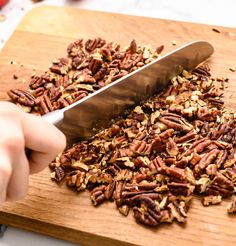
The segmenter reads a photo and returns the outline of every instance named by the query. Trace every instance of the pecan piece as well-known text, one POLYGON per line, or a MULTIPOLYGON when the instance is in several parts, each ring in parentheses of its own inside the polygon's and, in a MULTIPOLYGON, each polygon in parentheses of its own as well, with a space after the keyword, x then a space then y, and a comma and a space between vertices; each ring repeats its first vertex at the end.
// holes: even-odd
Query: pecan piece
POLYGON ((55 180, 59 182, 62 181, 65 176, 65 171, 60 167, 55 167, 54 171, 51 173, 51 177, 54 181, 55 180))
POLYGON ((135 139, 134 139, 132 143, 130 145, 130 150, 137 154, 141 155, 141 154, 145 155, 149 155, 150 154, 152 150, 152 146, 151 144, 147 144, 145 141, 141 140, 142 141, 135 139))
POLYGON ((169 127, 175 129, 173 130, 188 132, 192 130, 193 128, 194 127, 183 118, 178 116, 168 116, 168 115, 161 118, 160 117, 160 121, 169 127))
POLYGON ((227 207, 227 212, 230 213, 235 213, 236 211, 236 198, 234 197, 232 201, 227 207))
POLYGON ((171 138, 169 138, 167 143, 166 148, 167 153, 171 156, 177 156, 179 152, 177 145, 173 139, 171 138))
POLYGON ((196 68, 194 68, 192 72, 194 73, 192 74, 202 75, 207 76, 211 76, 211 75, 209 71, 209 67, 205 66, 199 66, 196 68))
POLYGON ((85 176, 86 174, 85 173, 80 171, 77 171, 71 175, 66 178, 66 182, 67 186, 72 187, 74 187, 78 190, 76 191, 81 191, 85 189, 86 187, 85 183, 84 185, 85 176))
POLYGON ((35 105, 35 99, 33 95, 28 92, 22 90, 16 89, 15 90, 11 90, 7 92, 8 96, 15 102, 17 102, 23 105, 31 107, 35 105))
POLYGON ((40 97, 35 100, 35 102, 40 108, 42 112, 42 114, 45 114, 53 111, 53 107, 51 102, 48 96, 46 95, 44 95, 40 97))
POLYGON ((209 195, 211 196, 207 196, 203 197, 202 202, 203 205, 206 206, 218 204, 220 204, 222 200, 222 196, 218 195, 218 196, 209 195))
POLYGON ((166 165, 165 163, 160 156, 157 156, 155 159, 150 162, 149 167, 150 170, 153 171, 158 170, 156 171, 161 172, 165 173, 166 171, 167 166, 166 165))
POLYGON ((53 61, 53 65, 50 67, 50 71, 55 73, 58 74, 63 75, 67 74, 70 69, 70 66, 69 59, 65 58, 61 58, 55 61, 53 61))
POLYGON ((208 195, 212 195, 217 196, 215 195, 220 195, 223 197, 227 197, 232 195, 234 191, 234 186, 232 182, 224 176, 222 174, 218 173, 214 178, 212 182, 206 189, 206 194, 208 195))
POLYGON ((80 52, 83 46, 83 39, 79 39, 69 45, 67 49, 68 55, 73 57, 77 55, 78 53, 79 52, 80 52))
POLYGON ((190 196, 193 192, 194 188, 195 187, 188 184, 182 183, 170 182, 172 183, 168 183, 167 186, 171 192, 172 193, 177 196, 180 195, 186 196, 190 196))
POLYGON ((100 48, 105 45, 106 42, 104 42, 106 41, 100 38, 96 38, 94 39, 88 39, 85 43, 85 48, 88 52, 92 52, 93 51, 97 48, 100 48))
POLYGON ((178 222, 182 223, 186 223, 186 219, 187 215, 185 211, 184 210, 183 205, 180 203, 175 202, 171 202, 168 206, 168 208, 170 208, 171 213, 173 217, 177 219, 178 222))
POLYGON ((128 216, 129 212, 129 208, 128 205, 123 205, 119 207, 118 208, 119 211, 122 215, 127 216, 128 216))
POLYGON ((94 206, 97 206, 103 203, 106 199, 105 195, 104 194, 105 189, 106 187, 105 185, 101 185, 101 186, 94 188, 91 192, 90 197, 92 202, 94 206))
POLYGON ((124 186, 124 185, 123 181, 118 181, 116 184, 115 190, 114 193, 114 198, 116 202, 117 207, 120 207, 123 203, 122 193, 124 186))
POLYGON ((89 64, 89 68, 91 71, 93 75, 97 73, 100 69, 103 63, 104 62, 100 59, 94 58, 93 57, 89 64))
POLYGON ((161 218, 161 214, 159 209, 157 206, 157 205, 151 198, 140 196, 141 197, 137 197, 133 202, 137 205, 133 208, 134 214, 134 216, 137 221, 146 225, 153 226, 154 226, 158 225, 161 218))
POLYGON ((105 190, 105 197, 107 200, 111 200, 115 189, 116 187, 116 181, 114 181, 108 185, 105 190))
POLYGON ((211 164, 215 159, 220 151, 221 150, 215 149, 212 150, 204 155, 197 165, 196 165, 194 169, 196 173, 200 173, 200 172, 211 164))
POLYGON ((46 82, 45 78, 44 80, 43 77, 35 76, 34 76, 30 82, 29 87, 32 89, 36 89, 43 86, 46 82))
POLYGON ((182 180, 182 181, 186 179, 186 177, 183 169, 176 167, 172 166, 174 167, 167 167, 166 169, 166 173, 170 176, 178 180, 182 180))
POLYGON ((182 143, 190 141, 195 140, 197 136, 196 130, 194 129, 192 130, 183 136, 177 139, 176 142, 177 143, 182 143))
POLYGON ((153 217, 153 216, 149 214, 149 211, 143 211, 142 208, 134 207, 133 210, 135 219, 139 222, 146 225, 153 227, 157 226, 160 223, 154 218, 153 217))

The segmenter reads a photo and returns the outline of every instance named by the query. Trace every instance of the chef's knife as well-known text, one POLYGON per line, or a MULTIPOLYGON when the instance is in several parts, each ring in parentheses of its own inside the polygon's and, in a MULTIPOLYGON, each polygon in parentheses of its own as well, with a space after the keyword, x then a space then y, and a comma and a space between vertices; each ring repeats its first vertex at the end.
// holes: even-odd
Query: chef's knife
POLYGON ((66 135, 68 144, 70 144, 80 139, 87 138, 95 134, 99 130, 109 126, 114 119, 121 115, 126 109, 136 105, 142 101, 152 96, 167 86, 171 78, 181 73, 185 69, 189 70, 192 69, 208 58, 214 51, 213 47, 210 43, 203 41, 196 41, 185 45, 163 56, 114 82, 93 93, 79 101, 72 104, 66 108, 49 113, 44 116, 45 120, 55 125, 66 135))

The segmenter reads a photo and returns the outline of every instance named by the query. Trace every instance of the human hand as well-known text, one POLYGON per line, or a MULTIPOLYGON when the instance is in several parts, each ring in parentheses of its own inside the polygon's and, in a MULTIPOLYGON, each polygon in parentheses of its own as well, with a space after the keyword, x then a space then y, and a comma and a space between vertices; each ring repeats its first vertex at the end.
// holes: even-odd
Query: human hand
POLYGON ((56 156, 59 153, 65 148, 66 143, 65 136, 55 127, 39 117, 25 113, 12 103, 6 102, 0 102, 0 208, 5 200, 17 200, 22 198, 27 194, 28 186, 28 178, 29 174, 38 172, 45 168, 56 156), (25 148, 32 150, 29 160, 27 158, 25 152, 25 148))

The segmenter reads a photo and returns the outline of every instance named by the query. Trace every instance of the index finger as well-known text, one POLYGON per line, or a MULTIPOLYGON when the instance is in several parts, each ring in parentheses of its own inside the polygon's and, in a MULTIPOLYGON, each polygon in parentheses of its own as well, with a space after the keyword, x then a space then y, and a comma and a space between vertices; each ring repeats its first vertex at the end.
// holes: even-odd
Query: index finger
POLYGON ((22 117, 23 128, 25 139, 25 146, 33 151, 29 159, 30 167, 30 173, 38 172, 45 168, 45 166, 49 164, 59 153, 63 151, 66 145, 66 140, 64 134, 51 124, 47 123, 46 121, 41 118, 37 116, 24 113, 24 117, 22 117))

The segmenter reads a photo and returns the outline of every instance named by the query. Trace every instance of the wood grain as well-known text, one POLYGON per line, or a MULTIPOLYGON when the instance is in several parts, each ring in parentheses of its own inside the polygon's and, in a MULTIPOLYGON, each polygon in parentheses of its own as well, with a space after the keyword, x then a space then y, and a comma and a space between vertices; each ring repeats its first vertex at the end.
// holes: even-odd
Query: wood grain
MULTIPOLYGON (((99 36, 107 40, 119 42, 126 46, 133 37, 139 42, 149 43, 155 46, 165 44, 165 53, 187 42, 202 39, 211 42, 216 50, 209 62, 214 75, 221 76, 228 76, 230 80, 225 99, 229 107, 236 109, 236 73, 230 72, 228 67, 236 67, 236 29, 219 27, 221 33, 212 32, 212 26, 139 17, 114 14, 59 7, 38 7, 27 14, 2 51, 0 57, 0 99, 6 99, 6 91, 11 88, 27 88, 27 83, 34 69, 39 73, 47 69, 53 58, 64 56, 67 45, 72 41, 78 38, 91 38, 99 36), (12 77, 15 72, 20 78, 15 81, 12 77), (176 40, 177 44, 174 48, 171 40, 176 40), (8 64, 11 60, 18 63, 14 65, 8 64)), ((194 199, 192 206, 189 212, 187 225, 181 226, 176 223, 169 225, 163 225, 155 229, 152 229, 136 224, 132 214, 125 218, 116 211, 115 204, 107 203, 95 209, 91 204, 87 192, 76 194, 65 187, 60 187, 51 181, 49 177, 49 170, 47 169, 39 174, 31 176, 28 196, 22 201, 15 203, 7 203, 0 215, 0 222, 14 226, 42 233, 84 245, 168 245, 236 245, 236 217, 227 215, 226 210, 227 202, 223 202, 221 206, 202 207, 198 198, 194 199)))

